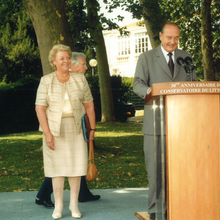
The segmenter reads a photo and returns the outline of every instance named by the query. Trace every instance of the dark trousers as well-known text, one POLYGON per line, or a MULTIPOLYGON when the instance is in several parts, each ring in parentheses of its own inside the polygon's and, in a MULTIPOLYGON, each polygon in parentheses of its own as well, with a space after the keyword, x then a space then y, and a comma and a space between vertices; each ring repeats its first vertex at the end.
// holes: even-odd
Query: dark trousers
POLYGON ((49 201, 47 200, 51 201, 51 194, 53 193, 52 182, 52 178, 45 177, 44 181, 37 195, 37 198, 42 199, 40 200, 49 201))
POLYGON ((86 177, 87 176, 82 176, 81 179, 79 194, 79 199, 83 200, 81 199, 86 199, 90 194, 91 196, 91 193, 87 186, 86 177))
MULTIPOLYGON (((50 201, 51 199, 51 194, 53 193, 52 182, 52 178, 46 177, 45 177, 44 181, 37 195, 37 199, 38 198, 42 200, 50 201)), ((84 198, 91 194, 90 190, 88 189, 86 180, 86 176, 82 176, 81 179, 80 189, 79 194, 79 198, 83 199, 84 198)))

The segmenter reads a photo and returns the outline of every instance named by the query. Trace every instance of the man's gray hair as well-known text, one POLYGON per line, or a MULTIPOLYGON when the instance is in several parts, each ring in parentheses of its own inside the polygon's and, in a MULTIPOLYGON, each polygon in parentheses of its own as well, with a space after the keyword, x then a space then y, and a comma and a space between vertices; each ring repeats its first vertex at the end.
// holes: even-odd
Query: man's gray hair
POLYGON ((172 22, 166 22, 167 23, 164 23, 161 31, 162 35, 164 32, 164 30, 167 25, 169 25, 177 27, 179 29, 178 25, 176 23, 172 22))
POLYGON ((80 61, 79 58, 80 57, 84 57, 82 58, 86 59, 86 55, 84 53, 80 52, 72 52, 71 65, 74 63, 77 65, 78 65, 80 61))

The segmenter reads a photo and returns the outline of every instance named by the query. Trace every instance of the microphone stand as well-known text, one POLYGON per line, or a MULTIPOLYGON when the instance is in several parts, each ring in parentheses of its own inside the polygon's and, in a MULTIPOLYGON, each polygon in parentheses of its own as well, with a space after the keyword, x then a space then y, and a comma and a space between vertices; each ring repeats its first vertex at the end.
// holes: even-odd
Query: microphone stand
POLYGON ((189 77, 190 81, 192 81, 192 69, 189 67, 190 66, 186 64, 184 68, 186 72, 188 77, 189 77))
POLYGON ((192 74, 193 76, 193 71, 195 68, 194 63, 193 65, 192 60, 190 57, 186 57, 184 60, 182 57, 178 57, 176 61, 176 62, 184 68, 187 75, 187 78, 188 76, 191 82, 193 78, 192 74))
POLYGON ((191 65, 186 64, 186 66, 185 70, 188 76, 190 76, 190 81, 194 81, 192 79, 193 75, 193 71, 195 68, 194 64, 193 66, 191 65))

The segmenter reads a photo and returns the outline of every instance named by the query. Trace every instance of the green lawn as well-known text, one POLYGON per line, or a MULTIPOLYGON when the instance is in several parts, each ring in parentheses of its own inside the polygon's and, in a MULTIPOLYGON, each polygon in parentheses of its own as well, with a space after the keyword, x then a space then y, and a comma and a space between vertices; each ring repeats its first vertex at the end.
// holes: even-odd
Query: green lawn
MULTIPOLYGON (((101 189, 106 188, 144 187, 148 187, 148 181, 144 163, 143 144, 143 135, 141 132, 141 125, 132 123, 97 123, 97 128, 95 140, 95 162, 99 172, 97 180, 95 181, 88 182, 88 187, 92 189, 97 188, 101 189)), ((40 149, 42 141, 42 133, 37 131, 35 132, 30 132, 0 136, 0 192, 24 191, 39 190, 44 178, 42 152, 40 149)), ((69 189, 67 180, 65 184, 65 189, 69 189)))

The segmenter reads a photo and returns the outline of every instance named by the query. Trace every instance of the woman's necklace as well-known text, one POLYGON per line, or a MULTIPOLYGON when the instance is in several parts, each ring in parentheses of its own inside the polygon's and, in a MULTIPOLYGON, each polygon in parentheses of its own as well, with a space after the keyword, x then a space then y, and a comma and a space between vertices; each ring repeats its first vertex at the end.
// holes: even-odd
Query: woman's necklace
POLYGON ((68 74, 68 76, 64 78, 60 77, 56 71, 56 73, 57 77, 62 80, 65 80, 69 78, 70 74, 68 74))

